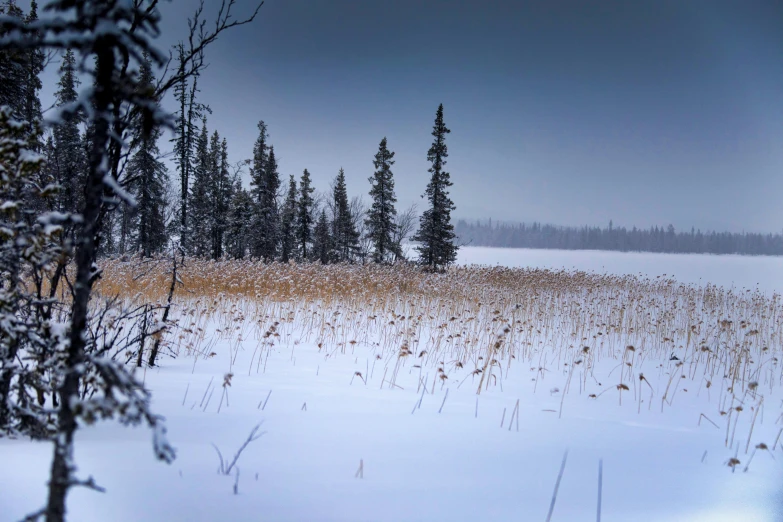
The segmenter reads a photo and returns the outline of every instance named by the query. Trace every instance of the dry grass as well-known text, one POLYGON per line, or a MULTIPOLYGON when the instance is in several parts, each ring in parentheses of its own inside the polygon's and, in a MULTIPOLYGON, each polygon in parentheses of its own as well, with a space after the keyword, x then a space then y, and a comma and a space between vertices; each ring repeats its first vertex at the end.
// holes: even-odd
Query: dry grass
MULTIPOLYGON (((376 362, 385 366, 381 386, 395 387, 401 367, 419 372, 419 386, 435 388, 435 383, 478 381, 478 391, 502 385, 512 365, 522 364, 536 383, 548 373, 564 376, 563 394, 584 393, 599 382, 602 390, 589 397, 613 396, 622 407, 622 392, 632 393, 634 411, 659 399, 663 410, 681 394, 706 394, 726 420, 726 444, 733 440, 739 417, 754 424, 765 393, 770 393, 783 383, 781 363, 783 305, 780 295, 710 286, 683 285, 664 277, 617 276, 576 271, 485 267, 456 267, 441 275, 428 274, 406 265, 396 267, 301 264, 265 264, 248 261, 209 261, 190 259, 180 273, 185 288, 177 294, 176 328, 166 333, 167 342, 173 353, 196 355, 195 360, 216 355, 212 349, 219 340, 232 346, 234 361, 242 343, 256 343, 248 373, 263 371, 270 346, 290 350, 293 361, 300 343, 311 343, 325 354, 354 353, 358 345, 372 348, 374 359, 362 379, 366 384, 374 375, 376 362), (612 371, 596 373, 603 361, 612 371), (428 380, 422 373, 424 367, 434 370, 428 380), (739 415, 743 407, 753 414, 739 415), (650 381, 663 383, 655 389, 650 381)), ((103 295, 163 302, 169 277, 164 259, 149 263, 104 261, 104 274, 96 289, 103 295)))

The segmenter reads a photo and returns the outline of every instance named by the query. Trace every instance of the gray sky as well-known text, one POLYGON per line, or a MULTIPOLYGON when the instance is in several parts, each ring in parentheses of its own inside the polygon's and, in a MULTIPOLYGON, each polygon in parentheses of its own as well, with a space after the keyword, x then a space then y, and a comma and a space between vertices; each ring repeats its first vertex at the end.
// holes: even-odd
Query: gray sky
MULTIPOLYGON (((428 179, 426 156, 436 107, 443 102, 447 127, 455 217, 548 222, 565 225, 608 224, 645 227, 671 223, 680 228, 779 231, 783 225, 783 2, 748 0, 457 1, 435 0, 267 0, 254 23, 226 33, 208 52, 209 67, 202 79, 202 100, 213 108, 207 125, 227 138, 232 161, 251 157, 258 119, 266 120, 284 177, 310 169, 317 189, 325 190, 341 166, 345 168, 350 195, 366 194, 379 141, 386 136, 397 161, 393 169, 400 208, 420 199, 428 179)), ((197 4, 192 0, 178 0, 163 7, 167 43, 185 35, 185 18, 197 4)), ((237 0, 237 15, 252 11, 253 1, 237 0)), ((206 0, 207 11, 217 9, 217 0, 206 0)))

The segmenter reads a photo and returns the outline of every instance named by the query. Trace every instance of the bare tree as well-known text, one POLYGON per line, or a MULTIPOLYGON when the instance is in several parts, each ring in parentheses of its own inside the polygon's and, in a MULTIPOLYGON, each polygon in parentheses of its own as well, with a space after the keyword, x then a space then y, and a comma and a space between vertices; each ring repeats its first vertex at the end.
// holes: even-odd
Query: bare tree
POLYGON ((359 232, 359 241, 357 254, 363 265, 369 257, 372 247, 372 242, 368 232, 368 228, 366 222, 367 210, 367 206, 363 199, 359 196, 355 196, 350 200, 349 209, 354 228, 359 232))
POLYGON ((413 204, 400 213, 396 217, 396 229, 393 238, 395 253, 395 262, 407 260, 406 252, 402 243, 411 236, 416 226, 418 218, 418 207, 416 203, 413 204))

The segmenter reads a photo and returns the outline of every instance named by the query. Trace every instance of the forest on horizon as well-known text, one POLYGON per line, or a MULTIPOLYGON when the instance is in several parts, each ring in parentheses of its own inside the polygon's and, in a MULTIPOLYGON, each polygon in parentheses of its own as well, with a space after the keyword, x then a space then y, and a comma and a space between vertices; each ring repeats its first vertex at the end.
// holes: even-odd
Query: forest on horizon
POLYGON ((608 227, 589 226, 575 227, 538 223, 514 223, 459 219, 455 226, 455 232, 462 245, 513 248, 580 250, 601 250, 630 252, 767 255, 774 256, 783 255, 783 234, 745 232, 739 233, 710 231, 706 232, 693 228, 689 231, 677 231, 671 224, 664 228, 656 226, 647 229, 637 228, 615 227, 611 221, 608 227))

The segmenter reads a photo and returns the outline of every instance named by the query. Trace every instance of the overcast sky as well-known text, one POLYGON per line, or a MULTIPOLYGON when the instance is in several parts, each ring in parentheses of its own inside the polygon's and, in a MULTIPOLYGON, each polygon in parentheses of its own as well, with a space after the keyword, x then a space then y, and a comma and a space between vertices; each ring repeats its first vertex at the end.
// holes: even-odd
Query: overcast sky
MULTIPOLYGON (((452 189, 456 217, 545 222, 566 225, 656 225, 770 232, 783 229, 783 2, 747 0, 455 1, 437 0, 267 0, 254 23, 226 33, 208 52, 209 67, 202 78, 202 100, 213 108, 207 125, 227 138, 232 161, 251 157, 258 119, 266 121, 284 177, 310 169, 317 189, 325 190, 341 166, 345 168, 350 195, 367 194, 377 146, 384 135, 395 154, 394 172, 400 208, 419 200, 428 180, 426 156, 437 105, 444 103, 452 189)), ((177 0, 163 7, 167 44, 185 35, 185 19, 197 4, 192 0, 177 0)), ((236 0, 237 15, 252 11, 252 0, 236 0)), ((217 0, 206 0, 207 13, 217 8, 217 0)))

